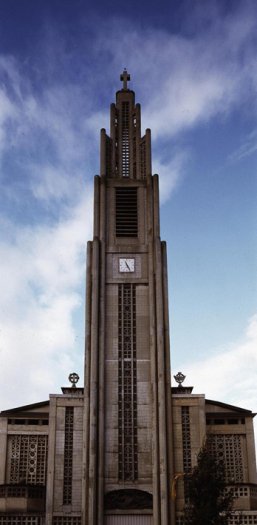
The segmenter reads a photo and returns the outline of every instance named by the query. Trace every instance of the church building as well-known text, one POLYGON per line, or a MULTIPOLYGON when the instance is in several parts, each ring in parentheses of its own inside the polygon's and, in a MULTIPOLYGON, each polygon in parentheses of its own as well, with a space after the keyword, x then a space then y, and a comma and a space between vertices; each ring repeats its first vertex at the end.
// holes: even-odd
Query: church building
POLYGON ((205 398, 204 394, 195 394, 192 387, 184 386, 185 376, 180 372, 175 375, 176 386, 171 386, 166 243, 160 237, 158 176, 151 173, 151 136, 149 128, 141 137, 140 105, 135 102, 135 93, 129 87, 129 75, 125 69, 121 77, 122 84, 110 109, 110 135, 101 129, 100 175, 94 180, 94 224, 93 239, 87 247, 86 310, 86 335, 84 388, 77 385, 78 374, 70 373, 71 386, 62 388, 62 393, 51 394, 47 401, 2 411, 0 417, 0 525, 182 525, 185 502, 184 476, 192 472, 199 451, 206 440, 213 454, 224 461, 228 486, 232 488, 235 496, 234 511, 230 524, 257 525, 257 483, 253 426, 254 415, 251 411, 205 398))

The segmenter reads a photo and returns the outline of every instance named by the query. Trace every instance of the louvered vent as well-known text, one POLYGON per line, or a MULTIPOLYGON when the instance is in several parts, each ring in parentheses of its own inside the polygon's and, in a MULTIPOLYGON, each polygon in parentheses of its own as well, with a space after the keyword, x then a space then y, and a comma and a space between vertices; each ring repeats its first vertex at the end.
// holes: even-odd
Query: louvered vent
POLYGON ((138 233, 138 224, 137 201, 137 188, 116 188, 116 237, 137 237, 138 233))

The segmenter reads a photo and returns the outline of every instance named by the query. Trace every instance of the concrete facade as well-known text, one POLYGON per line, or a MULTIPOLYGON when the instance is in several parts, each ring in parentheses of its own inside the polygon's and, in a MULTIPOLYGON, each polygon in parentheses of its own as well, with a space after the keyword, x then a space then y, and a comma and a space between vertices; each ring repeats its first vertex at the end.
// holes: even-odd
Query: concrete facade
MULTIPOLYGON (((83 511, 83 422, 84 400, 83 389, 64 388, 65 394, 51 395, 49 402, 17 408, 0 413, 0 440, 1 444, 0 469, 1 474, 0 497, 0 524, 42 524, 46 523, 80 525, 82 521, 83 511), (39 437, 47 440, 47 453, 37 457, 39 472, 36 476, 45 473, 43 482, 26 483, 18 476, 14 483, 10 476, 12 472, 19 475, 24 475, 21 465, 15 466, 15 461, 23 458, 27 454, 27 468, 29 472, 29 452, 25 441, 25 450, 12 448, 13 439, 21 436, 27 439, 39 437), (72 450, 68 452, 66 443, 69 430, 65 424, 65 410, 73 408, 72 450), (66 483, 68 478, 71 495, 71 503, 64 503, 65 468, 65 457, 71 452, 71 462, 68 466, 72 473, 71 477, 66 473, 66 483)), ((174 476, 168 480, 170 500, 175 479, 176 496, 173 500, 176 508, 176 516, 172 523, 179 525, 183 524, 183 511, 185 503, 183 474, 191 470, 196 463, 197 455, 205 439, 214 439, 214 453, 222 454, 230 480, 227 485, 232 487, 235 495, 235 512, 230 525, 235 525, 238 515, 244 525, 256 524, 257 518, 257 488, 253 426, 253 414, 249 411, 214 401, 206 400, 203 394, 193 394, 185 388, 172 388, 172 402, 174 457, 174 476), (215 445, 218 438, 218 449, 215 445)), ((127 525, 154 524, 151 508, 138 510, 132 508, 128 510, 120 509, 104 510, 104 523, 127 525)), ((107 451, 109 447, 107 433, 105 437, 107 451)), ((114 450, 111 442, 110 449, 114 450)))
MULTIPOLYGON (((233 488, 235 496, 235 511, 242 514, 243 525, 257 524, 257 485, 252 412, 206 399, 204 395, 194 394, 192 387, 171 387, 166 246, 160 237, 158 176, 151 173, 151 144, 150 129, 141 137, 140 105, 135 103, 135 94, 128 87, 129 76, 125 70, 122 75, 123 88, 116 93, 116 103, 111 105, 110 136, 101 130, 100 175, 95 177, 94 207, 94 236, 87 249, 85 381, 84 388, 64 387, 61 394, 51 395, 49 401, 1 412, 0 421, 0 525, 162 525, 182 525, 185 502, 184 474, 192 472, 200 448, 206 439, 214 455, 224 460, 228 481, 233 488)), ((237 517, 236 513, 230 524, 235 525, 237 517)))

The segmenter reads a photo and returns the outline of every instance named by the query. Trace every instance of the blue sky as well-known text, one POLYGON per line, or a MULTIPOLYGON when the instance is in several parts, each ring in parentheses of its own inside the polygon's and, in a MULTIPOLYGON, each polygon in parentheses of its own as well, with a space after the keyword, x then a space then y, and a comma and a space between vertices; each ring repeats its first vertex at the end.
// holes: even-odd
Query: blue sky
POLYGON ((152 128, 153 171, 160 174, 162 238, 168 242, 171 340, 173 374, 180 370, 187 375, 186 382, 210 397, 256 410, 257 380, 257 247, 256 242, 257 90, 257 1, 186 1, 136 2, 65 0, 0 0, 0 259, 1 296, 0 303, 1 409, 46 399, 49 392, 58 392, 72 370, 83 376, 84 329, 85 257, 86 241, 92 237, 92 176, 99 171, 99 131, 101 127, 109 128, 109 104, 114 101, 121 71, 126 67, 131 75, 131 86, 142 106, 142 129, 152 128))

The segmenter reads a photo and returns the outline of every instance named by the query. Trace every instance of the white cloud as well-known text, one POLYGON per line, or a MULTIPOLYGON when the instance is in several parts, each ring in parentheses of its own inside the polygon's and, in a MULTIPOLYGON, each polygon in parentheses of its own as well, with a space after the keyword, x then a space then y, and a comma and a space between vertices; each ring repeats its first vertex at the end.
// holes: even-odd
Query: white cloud
POLYGON ((0 312, 0 351, 1 359, 0 384, 9 386, 2 391, 0 408, 39 400, 46 397, 49 391, 58 391, 61 384, 66 383, 68 373, 73 370, 75 364, 82 366, 83 344, 79 347, 79 354, 75 355, 77 350, 75 327, 73 317, 77 309, 81 307, 84 301, 85 241, 91 236, 92 222, 92 193, 89 189, 75 208, 70 210, 69 215, 58 224, 52 227, 23 228, 14 235, 14 242, 3 241, 0 245, 0 277, 1 281, 0 312))
POLYGON ((31 197, 47 202, 65 199, 71 201, 79 197, 82 190, 83 179, 87 176, 91 176, 97 157, 96 137, 92 133, 92 125, 94 118, 94 114, 87 101, 91 99, 81 85, 77 84, 72 85, 68 83, 64 85, 60 82, 54 82, 44 88, 39 89, 33 85, 33 78, 24 78, 21 73, 19 62, 13 58, 0 56, 0 75, 5 77, 4 87, 0 91, 0 155, 1 161, 7 160, 6 165, 1 171, 0 176, 4 178, 9 167, 8 186, 12 188, 12 192, 7 188, 3 188, 7 196, 15 201, 22 184, 31 192, 31 197))
POLYGON ((0 154, 4 149, 7 145, 7 141, 6 126, 9 119, 14 119, 16 116, 16 108, 15 106, 8 97, 6 93, 1 88, 0 93, 0 154))
MULTIPOLYGON (((97 149, 96 144, 100 127, 107 127, 107 107, 102 107, 102 98, 103 91, 112 93, 113 82, 118 88, 118 74, 125 57, 132 79, 131 86, 136 88, 138 98, 143 104, 143 128, 151 126, 161 169, 169 166, 174 175, 167 182, 170 188, 169 195, 179 181, 183 170, 176 167, 171 155, 164 161, 162 157, 163 140, 167 141, 181 132, 199 124, 208 122, 213 117, 223 118, 245 98, 251 96, 254 101, 257 77, 255 54, 253 41, 255 26, 250 2, 242 8, 238 8, 226 16, 217 9, 208 17, 208 24, 201 23, 197 32, 184 36, 169 33, 165 30, 141 28, 125 19, 100 21, 95 25, 98 29, 91 38, 95 44, 91 47, 92 59, 90 67, 85 64, 83 72, 77 79, 71 76, 71 64, 78 61, 77 50, 66 55, 65 39, 52 26, 46 35, 43 48, 45 53, 43 57, 37 57, 43 69, 40 79, 46 78, 45 86, 40 81, 40 89, 34 86, 34 79, 22 74, 21 65, 11 57, 0 57, 0 74, 6 77, 5 87, 0 93, 0 144, 3 154, 12 151, 12 156, 21 157, 23 170, 27 169, 28 185, 36 199, 62 199, 81 191, 79 181, 86 165, 91 174, 98 170, 97 149), (69 193, 69 177, 71 173, 74 181, 74 186, 69 193), (51 51, 54 46, 58 51, 58 61, 51 51), (100 66, 105 64, 108 55, 108 68, 100 66), (92 64, 98 65, 94 70, 92 64)), ((81 43, 81 53, 88 53, 88 39, 81 43)), ((204 16, 193 11, 192 16, 204 16)), ((181 149, 180 157, 186 156, 181 149)))
POLYGON ((244 143, 240 145, 238 149, 232 153, 230 155, 228 159, 231 162, 236 162, 257 152, 257 131, 255 128, 249 135, 245 137, 245 139, 244 143))
POLYGON ((255 411, 257 407, 252 405, 257 396, 257 355, 256 351, 257 345, 257 314, 255 314, 249 320, 245 333, 239 341, 232 343, 224 348, 214 349, 210 353, 206 347, 206 358, 199 361, 192 351, 190 362, 189 361, 181 365, 183 373, 187 375, 186 383, 194 385, 195 392, 200 393, 205 393, 207 398, 214 399, 243 407, 255 411))
MULTIPOLYGON (((208 348, 206 348, 206 359, 197 360, 197 353, 192 352, 190 361, 181 364, 181 370, 186 376, 185 385, 193 385, 194 389, 193 393, 200 393, 205 394, 206 398, 219 401, 250 410, 256 413, 257 385, 257 314, 254 314, 249 320, 244 334, 240 340, 224 347, 224 348, 213 349, 208 357, 208 348)), ((257 421, 255 418, 254 423, 255 431, 256 451, 257 449, 257 421)))
POLYGON ((182 177, 185 170, 185 165, 188 158, 188 153, 185 151, 175 151, 168 162, 166 162, 156 156, 153 161, 153 172, 161 175, 159 180, 160 186, 160 200, 162 204, 169 199, 171 194, 177 186, 182 177))
MULTIPOLYGON (((256 88, 255 11, 254 5, 249 3, 239 5, 227 15, 217 10, 212 19, 210 16, 206 24, 202 23, 195 31, 189 31, 187 36, 170 33, 166 30, 149 28, 138 28, 133 21, 119 19, 100 23, 101 32, 97 40, 97 51, 108 57, 108 75, 119 70, 125 59, 126 65, 131 75, 131 87, 135 86, 138 97, 143 104, 143 128, 151 126, 154 139, 171 137, 195 125, 207 122, 215 116, 224 117, 239 104, 242 111, 242 100, 251 95, 254 102, 256 88)), ((194 8, 190 16, 195 17, 194 8)))

